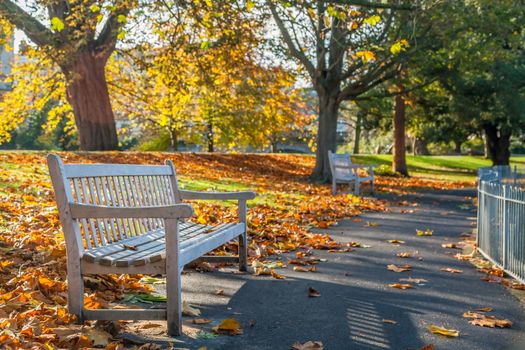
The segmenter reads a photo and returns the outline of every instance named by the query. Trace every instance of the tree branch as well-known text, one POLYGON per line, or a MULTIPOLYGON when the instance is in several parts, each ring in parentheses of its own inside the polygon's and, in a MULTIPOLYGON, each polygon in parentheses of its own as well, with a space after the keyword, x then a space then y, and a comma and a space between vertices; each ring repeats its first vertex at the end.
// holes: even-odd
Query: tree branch
POLYGON ((48 45, 55 46, 55 38, 53 33, 39 21, 26 12, 16 4, 10 0, 0 0, 0 15, 26 34, 30 40, 40 47, 48 45))
POLYGON ((271 11, 273 17, 278 27, 289 50, 292 56, 299 60, 303 64, 307 70, 311 78, 315 80, 315 67, 300 48, 297 48, 290 34, 276 10, 275 6, 271 0, 267 0, 267 3, 271 11))
POLYGON ((396 4, 376 2, 371 1, 367 0, 319 0, 325 3, 333 4, 348 5, 352 5, 360 7, 375 9, 384 9, 405 10, 413 10, 417 8, 416 6, 407 4, 396 4))
POLYGON ((96 46, 98 50, 106 55, 107 60, 115 49, 119 33, 122 28, 125 24, 125 22, 119 22, 119 16, 127 16, 131 10, 127 6, 110 14, 99 35, 96 40, 96 46))

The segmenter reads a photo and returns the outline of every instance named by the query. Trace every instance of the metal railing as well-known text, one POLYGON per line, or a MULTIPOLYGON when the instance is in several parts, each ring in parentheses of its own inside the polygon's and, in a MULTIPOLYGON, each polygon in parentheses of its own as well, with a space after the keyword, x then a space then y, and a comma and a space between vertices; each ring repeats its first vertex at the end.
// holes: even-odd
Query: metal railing
POLYGON ((507 165, 487 168, 479 168, 478 173, 478 206, 477 225, 478 229, 477 238, 478 251, 485 257, 495 264, 502 268, 509 274, 525 284, 525 175, 516 169, 512 169, 507 165))

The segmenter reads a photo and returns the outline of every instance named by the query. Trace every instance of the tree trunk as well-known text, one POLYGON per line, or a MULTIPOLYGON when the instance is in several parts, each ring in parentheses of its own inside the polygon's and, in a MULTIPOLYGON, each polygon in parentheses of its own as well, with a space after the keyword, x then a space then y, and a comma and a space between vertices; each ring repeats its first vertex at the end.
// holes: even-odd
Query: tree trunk
POLYGON ((454 151, 456 154, 461 154, 461 149, 462 141, 455 140, 457 141, 454 141, 455 148, 454 151))
POLYGON ((316 159, 316 163, 310 179, 316 181, 327 182, 331 180, 331 175, 328 158, 328 151, 336 152, 337 123, 339 107, 340 105, 335 96, 319 95, 319 117, 317 138, 316 159))
POLYGON ((408 171, 406 163, 406 156, 405 133, 405 102, 402 95, 398 94, 395 99, 394 126, 394 144, 393 155, 392 170, 401 174, 408 177, 408 171))
POLYGON ((178 135, 176 130, 174 129, 169 129, 170 138, 170 142, 172 150, 173 151, 175 152, 178 151, 178 135))
POLYGON ((108 89, 104 69, 106 61, 106 57, 98 57, 91 51, 79 53, 73 64, 63 69, 65 75, 67 80, 66 90, 67 94, 67 99, 71 106, 75 117, 75 121, 78 131, 81 150, 89 151, 102 150, 114 150, 118 149, 118 139, 116 129, 115 120, 110 101, 108 89))
POLYGON ((492 161, 493 165, 510 165, 510 144, 511 130, 500 131, 496 126, 492 125, 486 125, 484 128, 485 132, 486 140, 489 156, 492 161))
POLYGON ((354 141, 353 154, 359 154, 360 148, 361 127, 362 124, 363 114, 364 112, 366 115, 366 112, 357 111, 357 116, 355 128, 355 137, 354 141))
POLYGON ((414 139, 413 148, 413 154, 416 155, 429 155, 430 153, 428 149, 427 142, 423 139, 419 137, 415 137, 414 139))
POLYGON ((211 121, 211 119, 208 124, 208 134, 207 138, 208 144, 208 152, 213 153, 214 151, 214 140, 213 125, 211 121))

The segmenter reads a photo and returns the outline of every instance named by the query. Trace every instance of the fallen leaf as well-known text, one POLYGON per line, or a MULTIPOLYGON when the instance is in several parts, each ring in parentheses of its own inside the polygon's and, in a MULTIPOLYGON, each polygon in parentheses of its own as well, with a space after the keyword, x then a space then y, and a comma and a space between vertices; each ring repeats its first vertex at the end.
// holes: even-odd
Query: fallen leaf
POLYGON ((453 329, 449 329, 442 327, 434 325, 432 325, 428 328, 430 332, 434 334, 438 334, 443 335, 449 337, 459 337, 460 333, 458 330, 453 329))
POLYGON ((182 304, 182 314, 186 316, 196 317, 201 315, 201 311, 198 309, 194 307, 185 301, 183 301, 182 304))
POLYGON ((286 279, 286 277, 285 276, 278 273, 273 269, 271 269, 271 276, 276 279, 286 279))
POLYGON ((392 324, 397 324, 397 322, 393 320, 387 319, 383 319, 382 321, 383 323, 392 324))
POLYGON ((197 319, 193 319, 192 318, 191 323, 196 324, 207 324, 212 322, 212 320, 205 318, 195 318, 197 319))
POLYGON ((222 296, 226 295, 224 293, 224 290, 220 289, 216 289, 214 294, 217 295, 222 296))
POLYGON ((240 323, 236 320, 232 318, 228 319, 226 319, 221 322, 218 326, 212 328, 214 332, 220 334, 235 335, 242 334, 242 331, 240 327, 240 323))
POLYGON ((462 249, 455 244, 453 243, 449 243, 448 244, 444 244, 440 245, 444 248, 451 249, 462 249))
POLYGON ((389 284, 389 287, 394 288, 405 290, 405 289, 409 289, 413 288, 413 285, 409 284, 406 284, 396 283, 394 284, 389 284))
POLYGON ((376 227, 381 226, 378 223, 367 221, 368 222, 364 225, 367 227, 376 227))
POLYGON ((409 271, 411 270, 412 266, 408 264, 406 264, 402 266, 397 266, 393 264, 389 264, 388 266, 387 264, 387 269, 394 272, 398 273, 402 272, 409 271))
POLYGON ((427 345, 426 345, 418 349, 419 350, 434 350, 435 348, 433 344, 429 344, 427 345))
POLYGON ((416 232, 417 236, 432 236, 433 234, 433 230, 429 229, 424 230, 426 231, 416 229, 416 232))
POLYGON ((311 287, 309 287, 308 290, 308 296, 311 297, 320 297, 321 295, 321 293, 315 289, 311 287))
POLYGON ((468 311, 463 313, 463 318, 470 318, 469 323, 473 325, 492 328, 496 327, 503 328, 507 328, 512 326, 512 321, 505 319, 499 319, 494 316, 489 316, 485 314, 474 312, 468 311))
POLYGON ((138 247, 134 246, 123 244, 124 249, 129 250, 135 251, 138 249, 136 248, 138 247))
POLYGON ((405 244, 405 241, 394 239, 386 241, 393 244, 405 244))
POLYGON ((111 335, 107 332, 103 330, 96 328, 88 328, 83 331, 83 333, 91 342, 93 347, 105 347, 108 345, 110 338, 111 340, 111 335))
POLYGON ((463 272, 463 270, 450 268, 442 268, 439 270, 446 272, 452 273, 454 274, 458 274, 463 272))
POLYGON ((299 343, 301 342, 296 341, 292 346, 292 349, 297 350, 323 350, 324 348, 323 343, 319 341, 309 341, 303 344, 299 343))
POLYGON ((397 253, 396 256, 402 258, 410 258, 411 256, 412 255, 408 252, 399 252, 401 253, 397 253))
POLYGON ((476 311, 483 312, 489 312, 493 311, 493 308, 491 307, 485 307, 483 308, 479 308, 475 309, 476 311))

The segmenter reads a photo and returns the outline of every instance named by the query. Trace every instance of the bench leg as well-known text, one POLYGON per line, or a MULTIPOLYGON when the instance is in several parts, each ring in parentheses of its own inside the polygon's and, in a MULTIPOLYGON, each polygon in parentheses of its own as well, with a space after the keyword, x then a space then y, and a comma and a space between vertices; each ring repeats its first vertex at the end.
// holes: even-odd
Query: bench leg
POLYGON ((179 258, 178 249, 179 245, 178 230, 178 220, 171 219, 169 220, 165 220, 166 242, 166 280, 167 302, 167 326, 168 336, 178 336, 182 334, 182 314, 181 291, 181 269, 179 266, 179 258))
POLYGON ((82 276, 79 269, 72 268, 68 268, 68 274, 67 278, 68 288, 68 309, 69 313, 74 314, 77 318, 77 323, 83 323, 83 318, 82 311, 84 304, 84 285, 82 276))
POLYGON ((332 194, 335 195, 336 195, 337 190, 336 186, 336 182, 334 179, 332 182, 332 194))
POLYGON ((248 248, 247 231, 247 211, 246 200, 239 200, 238 205, 238 219, 239 223, 245 223, 245 229, 243 233, 238 237, 239 243, 238 247, 239 263, 239 271, 247 271, 247 252, 248 248))
POLYGON ((360 193, 360 183, 357 179, 355 182, 355 191, 354 191, 356 195, 359 195, 360 193))
POLYGON ((374 194, 374 180, 371 180, 371 193, 374 194))

